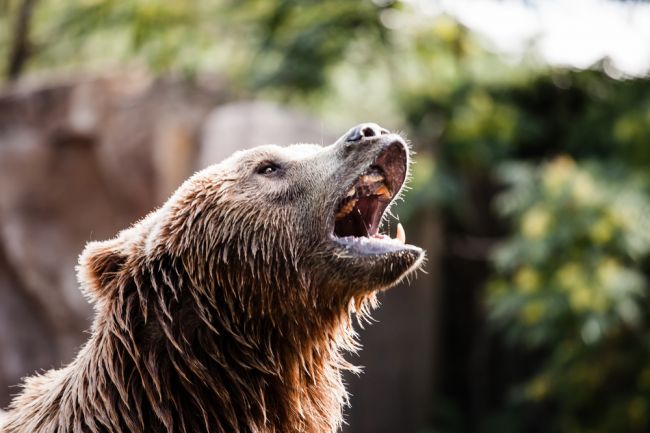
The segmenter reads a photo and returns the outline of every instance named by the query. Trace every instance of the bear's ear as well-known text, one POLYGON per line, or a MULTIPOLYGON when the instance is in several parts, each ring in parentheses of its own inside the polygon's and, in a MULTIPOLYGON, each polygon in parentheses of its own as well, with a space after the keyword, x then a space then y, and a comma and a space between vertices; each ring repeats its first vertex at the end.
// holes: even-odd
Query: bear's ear
POLYGON ((79 263, 77 267, 77 277, 83 292, 92 299, 96 299, 106 297, 112 291, 113 283, 126 261, 127 256, 122 250, 123 242, 118 238, 107 241, 88 243, 79 257, 79 263))

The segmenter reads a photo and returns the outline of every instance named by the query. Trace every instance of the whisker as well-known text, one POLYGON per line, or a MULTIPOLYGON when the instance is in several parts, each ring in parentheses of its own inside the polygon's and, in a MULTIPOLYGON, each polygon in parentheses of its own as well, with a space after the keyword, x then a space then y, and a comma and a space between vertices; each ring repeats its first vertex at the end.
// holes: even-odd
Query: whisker
POLYGON ((367 235, 368 234, 369 236, 369 229, 364 218, 359 209, 360 208, 355 207, 355 209, 359 215, 363 224, 364 224, 365 230, 367 235))

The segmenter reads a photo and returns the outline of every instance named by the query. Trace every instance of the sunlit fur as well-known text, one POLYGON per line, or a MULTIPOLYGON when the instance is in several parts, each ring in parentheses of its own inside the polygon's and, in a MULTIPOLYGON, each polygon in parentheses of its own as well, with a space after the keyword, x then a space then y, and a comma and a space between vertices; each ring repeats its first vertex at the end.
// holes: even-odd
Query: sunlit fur
POLYGON ((422 254, 415 248, 376 257, 349 257, 329 239, 329 225, 336 201, 345 188, 376 155, 376 146, 351 150, 341 140, 331 146, 264 147, 243 152, 190 178, 163 207, 109 241, 89 243, 79 259, 78 276, 83 291, 95 305, 96 315, 89 340, 69 366, 26 379, 23 391, 12 402, 3 433, 75 432, 82 433, 144 432, 193 433, 200 432, 317 433, 337 431, 342 421, 342 408, 348 400, 340 372, 353 367, 343 359, 342 352, 357 350, 351 316, 367 314, 378 290, 391 286, 419 264, 422 254), (255 168, 268 159, 281 160, 283 170, 273 177, 258 174, 255 168))

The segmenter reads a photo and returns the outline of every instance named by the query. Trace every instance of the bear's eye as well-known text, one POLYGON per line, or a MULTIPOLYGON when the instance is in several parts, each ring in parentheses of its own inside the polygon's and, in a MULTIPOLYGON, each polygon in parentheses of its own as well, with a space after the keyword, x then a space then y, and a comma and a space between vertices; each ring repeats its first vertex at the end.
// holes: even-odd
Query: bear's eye
POLYGON ((270 175, 276 173, 279 169, 280 168, 277 164, 270 162, 265 162, 258 167, 257 172, 258 174, 265 175, 270 175))

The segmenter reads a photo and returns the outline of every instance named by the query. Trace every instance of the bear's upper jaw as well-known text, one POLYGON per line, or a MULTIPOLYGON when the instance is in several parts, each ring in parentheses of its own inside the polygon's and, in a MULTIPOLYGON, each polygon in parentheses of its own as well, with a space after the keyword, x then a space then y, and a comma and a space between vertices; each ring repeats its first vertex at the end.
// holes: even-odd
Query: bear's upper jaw
POLYGON ((333 230, 333 236, 335 241, 346 246, 348 250, 364 254, 376 254, 399 251, 410 247, 415 248, 404 243, 405 235, 400 225, 395 239, 380 233, 379 230, 384 213, 392 201, 398 196, 406 177, 408 169, 408 156, 406 144, 400 140, 396 140, 387 145, 378 155, 372 164, 361 173, 339 201, 335 211, 335 220, 333 230))

